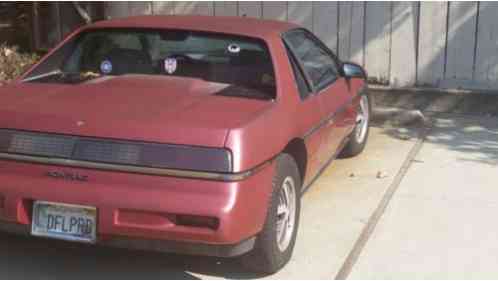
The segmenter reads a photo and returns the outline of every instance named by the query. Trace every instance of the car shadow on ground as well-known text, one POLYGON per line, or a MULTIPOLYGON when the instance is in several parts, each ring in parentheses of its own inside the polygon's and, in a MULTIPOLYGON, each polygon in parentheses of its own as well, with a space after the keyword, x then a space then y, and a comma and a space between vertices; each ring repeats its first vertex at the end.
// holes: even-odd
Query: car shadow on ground
MULTIPOLYGON (((431 118, 432 125, 425 142, 435 144, 440 147, 451 151, 458 152, 457 160, 467 162, 472 162, 494 166, 498 166, 498 118, 494 117, 485 117, 466 115, 444 114, 437 114, 431 118)), ((410 134, 411 131, 406 128, 399 127, 397 128, 386 128, 384 134, 400 139, 413 138, 410 134)))
POLYGON ((129 250, 76 244, 59 241, 9 235, 1 233, 0 238, 0 265, 0 279, 199 279, 195 274, 234 279, 252 279, 264 276, 246 272, 236 259, 227 259, 179 255, 129 250))

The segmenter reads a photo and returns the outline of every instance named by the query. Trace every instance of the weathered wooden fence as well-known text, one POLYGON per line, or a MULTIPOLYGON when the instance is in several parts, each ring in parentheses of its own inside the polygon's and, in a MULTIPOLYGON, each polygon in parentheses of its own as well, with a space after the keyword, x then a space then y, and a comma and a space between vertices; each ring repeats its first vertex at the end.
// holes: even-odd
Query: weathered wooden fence
POLYGON ((179 2, 147 2, 104 2, 104 14, 106 18, 112 18, 145 14, 193 14, 233 16, 241 16, 292 21, 302 25, 315 33, 344 60, 349 60, 364 65, 373 81, 395 88, 420 86, 441 88, 498 89, 498 3, 490 2, 305 2, 207 2, 203 1, 179 2))

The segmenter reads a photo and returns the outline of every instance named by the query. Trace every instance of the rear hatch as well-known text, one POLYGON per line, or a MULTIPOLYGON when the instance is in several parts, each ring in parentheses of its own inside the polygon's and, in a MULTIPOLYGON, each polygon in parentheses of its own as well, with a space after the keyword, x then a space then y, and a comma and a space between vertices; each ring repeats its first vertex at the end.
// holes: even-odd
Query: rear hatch
POLYGON ((36 83, 23 83, 0 87, 0 128, 4 128, 91 137, 213 147, 223 147, 229 130, 240 127, 271 107, 273 103, 267 100, 230 97, 216 94, 230 86, 197 79, 139 75, 125 75, 116 77, 102 77, 83 84, 71 85, 36 83))

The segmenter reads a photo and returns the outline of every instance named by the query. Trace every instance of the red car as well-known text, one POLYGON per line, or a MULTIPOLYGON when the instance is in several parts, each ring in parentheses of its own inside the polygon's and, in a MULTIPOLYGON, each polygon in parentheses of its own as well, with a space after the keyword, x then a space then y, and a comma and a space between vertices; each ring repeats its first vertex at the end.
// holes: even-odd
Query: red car
POLYGON ((363 150, 368 136, 370 104, 366 88, 366 72, 358 65, 342 62, 312 33, 294 24, 245 18, 189 16, 143 16, 94 23, 74 32, 18 80, 0 90, 0 229, 11 232, 88 243, 189 254, 231 257, 240 256, 243 263, 251 269, 269 273, 277 271, 291 258, 299 222, 300 196, 324 167, 337 156, 355 156, 363 150))

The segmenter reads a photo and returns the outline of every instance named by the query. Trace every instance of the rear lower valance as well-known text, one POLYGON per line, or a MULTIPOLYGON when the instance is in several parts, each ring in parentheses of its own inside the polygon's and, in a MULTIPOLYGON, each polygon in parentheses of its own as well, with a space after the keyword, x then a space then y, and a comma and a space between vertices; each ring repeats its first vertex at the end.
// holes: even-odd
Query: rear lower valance
POLYGON ((126 165, 138 167, 166 169, 172 169, 222 173, 228 173, 232 172, 231 154, 228 150, 219 148, 212 148, 130 141, 103 139, 24 131, 4 129, 0 129, 0 153, 6 153, 20 155, 52 158, 99 163, 105 164, 126 165))

